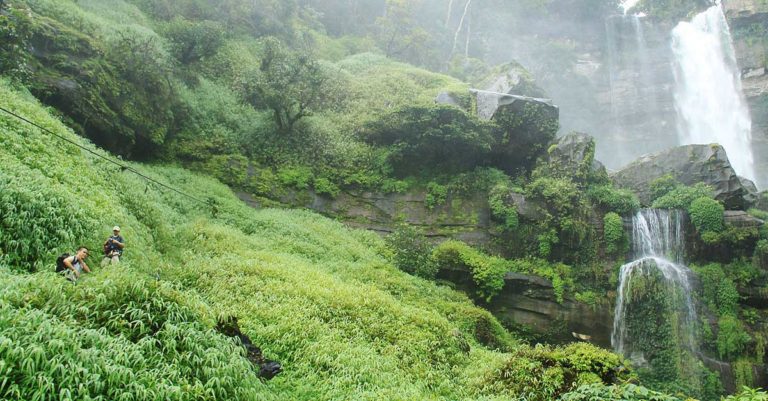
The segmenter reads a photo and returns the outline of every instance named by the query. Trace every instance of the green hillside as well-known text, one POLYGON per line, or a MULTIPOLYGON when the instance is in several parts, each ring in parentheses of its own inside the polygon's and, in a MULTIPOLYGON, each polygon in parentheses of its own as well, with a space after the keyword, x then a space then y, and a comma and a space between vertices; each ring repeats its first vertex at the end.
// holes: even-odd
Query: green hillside
MULTIPOLYGON (((215 205, 203 204, 161 188, 4 114, 0 116, 0 234, 2 295, 0 301, 0 397, 9 400, 62 399, 134 400, 139 399, 288 399, 323 400, 504 399, 528 393, 528 399, 549 400, 579 384, 628 378, 630 373, 613 371, 621 364, 617 356, 582 343, 564 350, 518 345, 488 312, 475 307, 464 295, 397 271, 388 261, 388 250, 375 234, 347 229, 338 223, 304 211, 253 210, 239 202, 225 185, 175 167, 130 165, 134 169, 215 205), (97 255, 103 238, 114 223, 121 226, 128 245, 123 265, 100 269, 96 255, 89 262, 96 271, 73 285, 52 272, 55 255, 84 243, 97 255), (261 381, 235 344, 211 329, 222 316, 237 316, 243 329, 270 359, 281 361, 285 371, 271 382, 261 381)), ((27 93, 4 82, 0 86, 4 106, 73 141, 108 156, 72 133, 27 93)))
MULTIPOLYGON (((449 0, 0 0, 0 109, 0 144, 0 400, 391 400, 648 401, 715 400, 746 388, 728 400, 765 399, 768 333, 768 196, 744 183, 724 195, 721 176, 738 182, 724 153, 658 174, 638 170, 622 182, 597 160, 606 139, 618 134, 589 113, 617 109, 624 96, 605 96, 602 78, 614 80, 612 34, 617 0, 453 1, 449 0), (669 214, 686 234, 679 252, 689 266, 697 318, 679 327, 681 298, 666 293, 676 287, 655 274, 640 281, 621 272, 637 251, 633 219, 649 208, 680 210, 669 214), (74 284, 53 272, 57 255, 88 246, 92 272, 74 284), (234 319, 266 359, 279 362, 284 371, 268 381, 240 340, 225 336, 219 326, 234 319), (102 244, 114 225, 120 225, 128 246, 121 265, 99 268, 102 244), (612 353, 611 319, 638 340, 635 348, 612 353), (630 279, 637 283, 625 295, 633 310, 616 318, 615 306, 630 279), (677 171, 698 170, 712 174, 677 176, 677 171), (503 97, 470 87, 505 92, 503 97)), ((645 0, 640 4, 652 20, 672 18, 690 7, 681 1, 645 0)), ((633 18, 635 36, 649 29, 633 18)), ((676 166, 671 157, 652 168, 676 166)))

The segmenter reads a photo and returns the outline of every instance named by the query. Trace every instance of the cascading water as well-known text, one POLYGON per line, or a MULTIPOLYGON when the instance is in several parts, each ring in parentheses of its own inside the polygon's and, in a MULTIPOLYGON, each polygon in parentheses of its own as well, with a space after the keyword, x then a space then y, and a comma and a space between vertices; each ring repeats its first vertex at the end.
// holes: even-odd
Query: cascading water
POLYGON ((597 157, 610 168, 616 169, 644 154, 655 152, 678 145, 677 136, 669 136, 669 128, 674 126, 677 119, 671 90, 672 72, 670 67, 671 51, 666 35, 659 34, 652 19, 648 19, 642 14, 628 14, 609 16, 605 22, 605 80, 606 88, 600 97, 606 100, 604 112, 603 137, 598 140, 597 157))
POLYGON ((718 4, 699 14, 690 22, 680 22, 672 32, 672 47, 674 55, 675 93, 675 102, 679 118, 678 127, 678 135, 682 144, 701 144, 718 143, 724 146, 730 157, 730 161, 737 173, 754 181, 755 175, 751 136, 751 119, 747 105, 743 95, 740 73, 737 65, 732 40, 726 18, 720 5, 718 4))
MULTIPOLYGON (((635 260, 622 266, 620 272, 617 303, 615 309, 612 337, 612 344, 617 353, 627 356, 636 363, 641 364, 647 359, 642 350, 642 342, 651 340, 633 332, 629 314, 638 311, 633 311, 633 302, 642 297, 642 291, 648 291, 648 282, 661 280, 660 287, 667 292, 663 297, 669 300, 669 319, 675 320, 670 326, 678 335, 677 341, 680 347, 695 353, 697 349, 694 330, 696 320, 695 309, 691 296, 690 271, 682 262, 684 247, 684 232, 681 212, 646 208, 637 213, 633 218, 632 249, 635 260)), ((654 321, 642 321, 641 325, 653 325, 654 321)), ((654 318, 665 319, 662 315, 654 318)))

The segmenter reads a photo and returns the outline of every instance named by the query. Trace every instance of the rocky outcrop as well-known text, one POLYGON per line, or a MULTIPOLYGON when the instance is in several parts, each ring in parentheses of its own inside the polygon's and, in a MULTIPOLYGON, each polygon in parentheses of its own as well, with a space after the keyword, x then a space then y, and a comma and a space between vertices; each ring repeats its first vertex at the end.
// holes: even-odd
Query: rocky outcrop
POLYGON ((604 166, 598 161, 594 159, 596 145, 593 137, 586 134, 574 132, 558 138, 550 144, 546 154, 538 163, 537 169, 545 171, 548 176, 568 178, 576 180, 583 180, 592 174, 607 174, 604 166))
POLYGON ((480 119, 485 120, 489 120, 496 119, 506 112, 518 113, 526 108, 541 108, 546 111, 544 117, 552 119, 556 121, 559 119, 559 109, 554 105, 550 99, 538 98, 508 94, 500 92, 472 89, 471 91, 476 98, 477 104, 477 114, 480 119))
MULTIPOLYGON (((588 341, 594 344, 610 348, 610 338, 613 321, 612 310, 608 304, 592 306, 587 305, 566 297, 562 303, 558 303, 552 282, 546 278, 530 275, 510 272, 505 275, 505 285, 501 292, 488 304, 484 306, 506 326, 511 329, 527 332, 534 336, 558 343, 565 343, 580 340, 588 341)), ((438 277, 454 283, 457 289, 473 294, 476 288, 470 274, 465 270, 455 268, 440 270, 438 277)))
POLYGON ((529 72, 521 65, 515 62, 511 62, 496 67, 489 75, 473 85, 486 91, 514 95, 531 97, 536 98, 542 98, 546 97, 545 92, 537 85, 529 72))
MULTIPOLYGON (((478 193, 473 199, 464 199, 448 195, 444 203, 430 208, 426 203, 427 192, 423 190, 413 190, 407 193, 344 192, 332 199, 309 189, 302 191, 285 191, 276 199, 283 205, 309 209, 330 217, 338 219, 352 227, 365 229, 381 233, 389 233, 395 231, 401 222, 424 228, 427 236, 439 239, 457 239, 471 244, 484 246, 490 244, 490 213, 486 196, 478 193)), ((250 205, 258 207, 258 200, 248 193, 239 192, 237 196, 250 205)))
POLYGON ((739 228, 757 228, 761 226, 765 223, 763 220, 757 218, 750 215, 744 211, 725 211, 724 216, 725 224, 731 226, 739 228))
POLYGON ((559 128, 559 109, 548 99, 533 98, 472 89, 471 93, 475 96, 478 117, 483 120, 493 120, 498 127, 497 140, 491 152, 491 165, 511 173, 521 168, 528 169, 532 168, 537 158, 543 154, 547 146, 555 137, 559 128))
POLYGON ((715 199, 722 201, 728 210, 745 210, 754 204, 757 200, 757 194, 754 190, 754 186, 738 176, 731 166, 725 151, 722 146, 715 144, 709 145, 690 145, 678 147, 659 153, 643 156, 613 175, 613 180, 618 186, 635 191, 643 204, 650 204, 650 184, 655 180, 669 173, 684 185, 692 185, 701 182, 713 187, 715 199))
MULTIPOLYGON (((768 167, 768 63, 768 44, 764 34, 768 28, 768 3, 761 0, 724 0, 723 5, 731 30, 737 62, 742 72, 742 87, 749 106, 752 119, 752 137, 757 171, 766 171, 768 167)), ((763 187, 768 186, 768 177, 759 176, 758 186, 763 187)))

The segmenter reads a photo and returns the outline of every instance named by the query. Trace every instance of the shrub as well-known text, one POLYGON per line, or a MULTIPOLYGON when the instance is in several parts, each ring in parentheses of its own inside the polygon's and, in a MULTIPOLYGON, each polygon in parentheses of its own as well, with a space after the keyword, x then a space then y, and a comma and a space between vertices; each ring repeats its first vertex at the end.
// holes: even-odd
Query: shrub
MULTIPOLYGON (((557 399, 575 387, 598 383, 612 383, 626 380, 632 377, 630 369, 620 356, 586 343, 576 343, 559 350, 554 350, 550 347, 539 345, 531 349, 520 349, 513 351, 510 360, 486 380, 496 382, 495 384, 509 387, 516 394, 527 400, 534 401, 548 401, 557 399)), ((583 398, 590 400, 596 398, 583 398)), ((577 400, 582 398, 571 398, 577 400)))
POLYGON ((712 189, 704 183, 699 183, 692 186, 680 186, 660 197, 655 200, 652 205, 653 208, 672 209, 679 209, 688 210, 689 207, 694 200, 704 197, 712 198, 713 194, 712 189))
POLYGON ((606 386, 602 384, 590 384, 584 385, 573 391, 564 395, 561 399, 563 401, 590 401, 594 400, 607 401, 682 401, 681 399, 661 393, 650 390, 644 387, 631 384, 606 386))
POLYGON ((604 217, 604 237, 606 245, 606 251, 608 254, 618 256, 624 253, 628 250, 628 241, 624 232, 624 227, 622 218, 617 214, 613 212, 609 212, 604 217))
POLYGON ((484 254, 461 241, 450 240, 442 243, 435 248, 431 256, 439 266, 458 266, 466 268, 471 273, 473 280, 478 287, 478 295, 487 302, 500 292, 504 285, 504 277, 509 269, 507 262, 500 258, 484 254))
POLYGON ((193 398, 246 400, 266 397, 264 384, 260 382, 252 365, 245 357, 243 348, 204 325, 192 308, 205 308, 175 291, 170 285, 136 280, 136 273, 114 272, 94 279, 90 278, 87 285, 75 287, 64 283, 54 275, 12 276, 0 272, 0 284, 5 290, 0 298, 0 351, 4 380, 0 384, 0 398, 11 400, 38 399, 61 394, 61 399, 139 399, 151 394, 162 399, 180 399, 180 389, 193 398))
POLYGON ((438 206, 445 204, 447 199, 448 191, 448 187, 444 185, 439 184, 435 182, 430 182, 427 186, 427 190, 425 200, 425 206, 431 210, 438 206))
POLYGON ((721 232, 724 228, 724 208, 721 203, 708 197, 700 197, 692 202, 688 210, 692 222, 699 233, 712 232, 721 232))
POLYGON ((313 173, 308 167, 286 167, 279 170, 277 174, 281 184, 288 187, 292 187, 296 189, 303 190, 308 189, 310 184, 313 180, 313 173))
POLYGON ((94 222, 75 200, 80 189, 60 186, 52 187, 46 184, 47 179, 37 172, 5 164, 0 172, 0 262, 29 271, 40 270, 46 266, 46 262, 54 259, 57 254, 67 250, 74 250, 76 243, 95 227, 94 222))
POLYGON ((760 390, 743 387, 741 392, 724 398, 724 401, 768 401, 768 393, 760 390))
POLYGON ((513 205, 509 205, 512 201, 508 199, 510 191, 509 185, 500 184, 493 187, 490 191, 488 201, 491 213, 491 217, 498 222, 502 223, 505 230, 512 231, 518 227, 519 221, 517 210, 513 205))
POLYGON ((652 181, 650 185, 650 193, 652 202, 666 195, 681 186, 681 185, 671 174, 667 174, 652 181))
POLYGON ((386 241, 394 256, 393 260, 396 267, 405 272, 427 279, 434 279, 439 267, 431 258, 432 246, 427 240, 421 230, 409 225, 403 225, 393 233, 386 237, 386 241))
POLYGON ((338 186, 331 182, 328 178, 322 177, 314 179, 313 187, 318 194, 324 194, 329 196, 332 198, 336 198, 339 194, 341 190, 338 186))
POLYGON ((600 185, 588 189, 587 194, 589 198, 593 203, 606 211, 614 212, 623 215, 627 215, 633 213, 640 208, 640 203, 637 197, 632 191, 625 189, 617 189, 610 185, 600 185))
POLYGON ((748 344, 752 338, 746 333, 743 324, 734 316, 730 315, 720 316, 718 323, 719 329, 716 342, 718 353, 721 358, 733 359, 740 355, 745 351, 748 344))
POLYGON ((367 124, 363 129, 362 136, 365 141, 373 145, 389 147, 388 161, 396 177, 405 177, 417 171, 434 174, 448 174, 468 171, 482 163, 489 153, 493 142, 488 123, 482 122, 455 106, 442 105, 404 107, 367 124))
POLYGON ((702 290, 701 296, 708 307, 715 311, 720 315, 728 315, 735 316, 738 309, 738 304, 740 297, 735 285, 730 277, 726 276, 722 266, 716 263, 712 263, 701 267, 691 266, 701 280, 702 290))

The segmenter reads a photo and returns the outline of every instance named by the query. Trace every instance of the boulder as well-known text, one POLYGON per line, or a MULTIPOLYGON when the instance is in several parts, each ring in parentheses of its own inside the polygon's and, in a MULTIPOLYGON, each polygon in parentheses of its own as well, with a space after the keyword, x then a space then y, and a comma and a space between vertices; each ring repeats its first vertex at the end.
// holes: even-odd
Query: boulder
POLYGON ((545 170, 548 176, 562 177, 566 177, 585 180, 591 173, 601 174, 605 174, 605 167, 598 161, 594 160, 595 149, 596 145, 593 137, 583 133, 574 132, 558 138, 551 143, 546 154, 539 162, 537 168, 545 170))
POLYGON ((523 219, 529 222, 535 222, 543 219, 545 215, 541 206, 530 201, 522 194, 513 192, 509 194, 513 205, 517 211, 518 215, 523 219))
POLYGON ((510 62, 496 67, 493 71, 480 81, 475 83, 475 87, 480 88, 486 91, 513 95, 526 96, 540 98, 546 96, 544 92, 535 82, 531 74, 521 65, 515 62, 510 62))
POLYGON ((493 120, 499 128, 495 130, 495 143, 491 151, 491 164, 509 173, 514 173, 519 170, 532 168, 536 161, 545 151, 548 144, 554 139, 559 127, 559 109, 550 100, 511 95, 501 93, 476 90, 471 90, 476 100, 478 118, 482 120, 493 120))
POLYGON ((514 95, 500 92, 475 89, 469 91, 475 96, 477 103, 477 114, 479 119, 488 121, 494 119, 507 110, 521 110, 526 107, 540 107, 548 111, 547 116, 556 120, 559 118, 559 109, 553 105, 551 99, 514 95))
POLYGON ((758 200, 755 206, 757 208, 764 211, 768 211, 768 191, 763 191, 758 194, 758 200))
POLYGON ((726 208, 730 210, 745 210, 752 206, 757 200, 757 193, 752 183, 738 176, 731 166, 724 148, 716 144, 708 145, 689 145, 677 147, 661 152, 644 156, 633 162, 616 173, 611 177, 618 186, 632 190, 637 194, 641 202, 647 205, 651 203, 650 192, 650 184, 655 180, 665 175, 670 174, 678 181, 685 185, 692 185, 702 182, 712 187, 716 199, 723 202, 726 208))
POLYGON ((766 223, 762 220, 757 218, 750 215, 744 211, 729 211, 724 212, 724 218, 726 225, 727 225, 739 228, 750 228, 759 227, 766 223))

